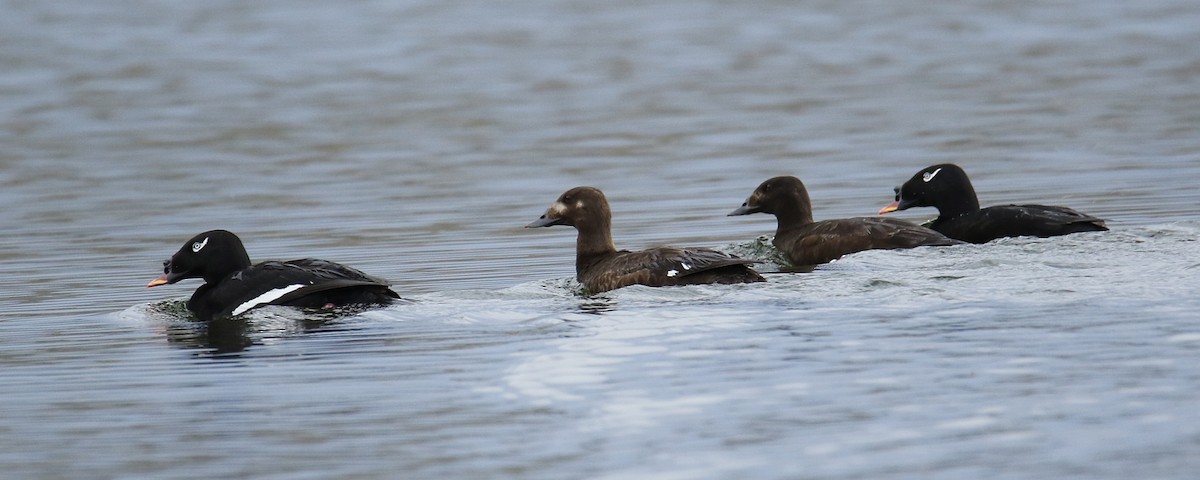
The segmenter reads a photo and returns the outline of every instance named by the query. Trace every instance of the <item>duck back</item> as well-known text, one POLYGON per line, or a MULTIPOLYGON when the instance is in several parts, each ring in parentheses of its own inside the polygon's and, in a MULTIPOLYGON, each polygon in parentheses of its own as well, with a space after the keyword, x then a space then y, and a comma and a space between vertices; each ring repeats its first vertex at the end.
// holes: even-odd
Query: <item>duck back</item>
POLYGON ((972 243, 984 243, 998 238, 1024 236, 1049 237, 1089 231, 1108 231, 1103 219, 1087 215, 1067 207, 1029 204, 1027 205, 1005 205, 988 207, 979 210, 945 219, 939 217, 930 227, 950 237, 972 243))
POLYGON ((188 302, 188 308, 203 320, 240 314, 261 305, 279 305, 306 308, 318 308, 356 304, 387 304, 400 296, 389 288, 389 282, 344 265, 317 259, 300 259, 288 261, 267 261, 240 270, 214 284, 206 284, 199 288, 188 302))
POLYGON ((923 246, 947 246, 961 243, 933 230, 905 221, 884 217, 857 217, 853 218, 825 220, 806 224, 779 232, 772 243, 785 254, 794 266, 803 266, 827 263, 849 254, 872 249, 902 249, 923 246))
POLYGON ((621 250, 592 259, 587 259, 577 267, 577 278, 590 293, 597 293, 636 284, 658 287, 665 286, 716 283, 725 284, 764 282, 763 277, 749 267, 756 261, 739 258, 717 251, 699 248, 678 248, 662 247, 634 252, 621 250))

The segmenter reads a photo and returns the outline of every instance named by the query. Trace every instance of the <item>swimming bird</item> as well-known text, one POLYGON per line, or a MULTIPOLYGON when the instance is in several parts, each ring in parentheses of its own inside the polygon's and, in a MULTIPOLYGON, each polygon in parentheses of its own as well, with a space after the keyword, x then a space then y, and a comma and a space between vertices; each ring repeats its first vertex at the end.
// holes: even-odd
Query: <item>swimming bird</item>
POLYGON ((764 281, 763 277, 748 266, 756 261, 736 257, 710 249, 661 247, 640 251, 616 250, 611 235, 611 211, 605 196, 599 189, 584 186, 570 189, 561 195, 540 218, 525 226, 525 228, 546 227, 557 225, 573 226, 577 231, 576 264, 576 278, 589 293, 598 293, 636 284, 658 287, 663 286, 716 283, 727 284, 758 282, 764 281))
POLYGON ((1005 237, 1029 236, 1046 237, 1089 231, 1108 231, 1104 220, 1065 207, 1030 204, 1022 205, 1005 205, 980 208, 978 198, 968 177, 963 169, 953 164, 940 164, 924 168, 895 190, 895 201, 880 210, 880 214, 916 207, 935 207, 940 214, 929 226, 951 238, 978 244, 1005 237))
POLYGON ((240 238, 226 230, 211 230, 192 237, 169 259, 163 262, 164 273, 146 286, 153 287, 192 278, 201 278, 206 282, 196 290, 187 303, 187 308, 204 321, 230 316, 235 316, 262 305, 281 305, 308 308, 327 308, 357 304, 387 304, 400 296, 389 288, 389 282, 337 263, 310 258, 287 261, 267 261, 252 265, 240 238))
POLYGON ((814 221, 811 202, 806 188, 799 178, 792 176, 779 176, 763 181, 741 206, 727 215, 731 216, 764 213, 773 214, 777 220, 777 229, 772 242, 795 267, 807 267, 830 262, 845 255, 871 249, 897 249, 924 246, 944 246, 960 243, 934 231, 909 222, 879 217, 860 217, 814 221))

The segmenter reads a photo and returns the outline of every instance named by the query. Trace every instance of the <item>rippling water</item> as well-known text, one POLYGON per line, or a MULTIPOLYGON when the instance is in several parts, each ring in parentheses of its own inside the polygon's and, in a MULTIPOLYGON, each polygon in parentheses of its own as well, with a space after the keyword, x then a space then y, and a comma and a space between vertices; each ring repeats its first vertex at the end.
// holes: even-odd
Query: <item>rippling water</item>
MULTIPOLYGON (((1192 478, 1200 463, 1200 333, 1195 314, 1200 307, 1200 192, 1200 7, 1193 2, 718 2, 280 2, 37 1, 0 1, 0 220, 0 468, 14 478, 1192 478), (771 274, 767 284, 656 289, 633 287, 590 298, 578 296, 572 278, 574 233, 566 228, 523 230, 560 192, 578 184, 601 187, 613 202, 617 246, 698 245, 766 257, 760 236, 774 231, 770 216, 726 217, 766 177, 791 173, 806 180, 819 219, 872 214, 891 199, 891 189, 928 164, 948 161, 965 166, 984 204, 1035 202, 1066 205, 1109 219, 1112 232, 854 255, 805 275, 771 274), (188 320, 182 304, 196 284, 143 288, 183 240, 210 227, 238 231, 255 260, 320 256, 392 279, 409 302, 378 310, 323 315, 271 307, 211 328, 188 320)), ((912 209, 903 217, 923 221, 934 212, 912 209)))

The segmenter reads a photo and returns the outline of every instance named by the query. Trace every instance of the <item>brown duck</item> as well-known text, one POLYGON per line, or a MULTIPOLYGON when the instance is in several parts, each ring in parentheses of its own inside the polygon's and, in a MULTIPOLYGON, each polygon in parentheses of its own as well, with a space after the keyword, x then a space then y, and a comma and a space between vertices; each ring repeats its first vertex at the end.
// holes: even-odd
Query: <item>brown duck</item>
POLYGON ((598 293, 636 284, 658 287, 663 286, 715 283, 728 284, 764 281, 763 277, 748 266, 755 261, 735 257, 721 252, 702 248, 682 248, 662 247, 639 251, 616 250, 611 235, 611 211, 604 194, 594 187, 576 187, 562 194, 540 218, 525 227, 529 228, 561 225, 574 226, 577 231, 576 271, 578 280, 589 293, 598 293))
POLYGON ((883 217, 861 217, 825 220, 814 222, 811 203, 806 189, 800 179, 792 176, 780 176, 766 180, 754 191, 743 205, 729 214, 731 216, 758 213, 768 213, 776 216, 778 225, 773 243, 795 267, 806 267, 830 262, 848 254, 871 249, 898 249, 922 246, 943 246, 961 243, 932 230, 909 222, 883 217))

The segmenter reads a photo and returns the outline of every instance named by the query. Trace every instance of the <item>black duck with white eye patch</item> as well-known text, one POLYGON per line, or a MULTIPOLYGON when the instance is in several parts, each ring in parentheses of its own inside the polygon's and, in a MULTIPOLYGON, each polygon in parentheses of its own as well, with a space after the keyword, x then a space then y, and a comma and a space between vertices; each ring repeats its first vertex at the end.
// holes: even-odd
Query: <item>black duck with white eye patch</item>
POLYGON ((939 164, 922 169, 902 185, 894 189, 896 196, 894 201, 880 210, 881 214, 917 207, 935 207, 940 214, 929 226, 951 238, 973 243, 983 243, 999 238, 1025 236, 1050 237, 1080 232, 1109 230, 1103 220, 1066 207, 1031 204, 994 206, 980 209, 978 198, 971 182, 964 170, 955 164, 939 164))
POLYGON ((197 289, 187 303, 188 309, 205 321, 240 314, 262 305, 280 305, 310 308, 326 308, 364 304, 387 304, 400 297, 389 288, 389 282, 343 265, 323 260, 305 259, 286 261, 267 261, 252 265, 240 238, 228 231, 214 230, 199 234, 188 241, 169 259, 163 262, 165 272, 146 286, 153 287, 192 278, 201 278, 206 282, 197 289))
POLYGON ((724 284, 761 282, 764 278, 748 266, 756 262, 709 249, 660 247, 641 251, 616 250, 611 237, 611 212, 607 200, 601 191, 592 187, 576 187, 562 194, 540 218, 525 226, 529 228, 568 225, 577 229, 576 277, 589 293, 598 293, 632 285, 663 286, 716 283, 724 284))
POLYGON ((944 246, 960 243, 932 230, 904 221, 887 218, 863 217, 814 221, 808 192, 801 180, 793 176, 780 176, 766 180, 756 188, 743 205, 728 214, 732 216, 765 213, 774 215, 777 220, 777 229, 772 244, 785 254, 794 267, 801 268, 827 263, 849 254, 871 249, 898 249, 922 246, 944 246))

